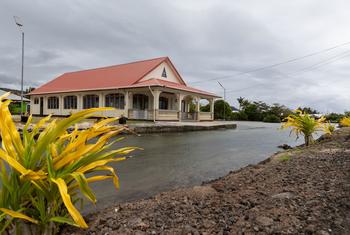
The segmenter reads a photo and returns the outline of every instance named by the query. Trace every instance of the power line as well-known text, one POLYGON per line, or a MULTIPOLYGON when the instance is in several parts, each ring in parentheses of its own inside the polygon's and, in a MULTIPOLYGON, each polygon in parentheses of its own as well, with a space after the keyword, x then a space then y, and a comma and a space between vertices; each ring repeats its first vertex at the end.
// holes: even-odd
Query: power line
POLYGON ((347 51, 342 53, 341 53, 335 56, 319 62, 314 64, 310 66, 305 67, 297 71, 297 73, 291 74, 289 75, 292 75, 306 72, 311 71, 323 66, 330 64, 339 60, 347 57, 350 56, 350 50, 347 51))
MULTIPOLYGON (((334 62, 344 58, 350 56, 350 50, 347 50, 347 51, 340 53, 327 59, 303 68, 299 70, 294 73, 291 74, 281 73, 285 76, 293 78, 294 76, 292 75, 295 75, 317 69, 318 68, 334 62)), ((261 84, 257 84, 239 89, 225 91, 228 93, 240 91, 263 85, 265 85, 260 83, 261 84)))
POLYGON ((188 83, 191 84, 192 84, 205 82, 219 80, 237 77, 240 76, 251 73, 255 72, 260 71, 271 68, 290 63, 307 58, 313 56, 327 52, 346 45, 350 44, 350 40, 349 42, 347 42, 330 47, 319 51, 307 54, 303 56, 298 57, 281 62, 273 64, 258 68, 253 69, 248 71, 242 72, 236 74, 217 77, 216 77, 209 79, 191 82, 188 83))

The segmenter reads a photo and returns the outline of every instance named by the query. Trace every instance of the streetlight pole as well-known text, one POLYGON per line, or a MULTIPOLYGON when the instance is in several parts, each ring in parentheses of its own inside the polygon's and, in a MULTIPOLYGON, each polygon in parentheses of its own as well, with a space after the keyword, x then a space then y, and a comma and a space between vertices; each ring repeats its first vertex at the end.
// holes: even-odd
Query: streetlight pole
POLYGON ((21 68, 21 110, 20 112, 22 117, 23 115, 23 92, 24 94, 23 90, 24 66, 24 30, 22 30, 23 25, 20 20, 19 17, 15 16, 14 15, 14 19, 16 24, 19 28, 21 32, 22 38, 22 56, 21 63, 22 61, 21 68))
POLYGON ((226 89, 218 80, 218 84, 223 88, 224 92, 224 103, 223 108, 224 110, 223 109, 224 120, 226 120, 226 113, 225 109, 226 99, 226 89))

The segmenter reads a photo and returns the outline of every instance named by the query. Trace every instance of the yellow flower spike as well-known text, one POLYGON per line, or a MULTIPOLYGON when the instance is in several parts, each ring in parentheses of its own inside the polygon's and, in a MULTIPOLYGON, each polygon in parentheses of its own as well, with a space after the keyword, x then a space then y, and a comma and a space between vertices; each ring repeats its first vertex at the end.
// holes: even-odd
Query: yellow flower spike
POLYGON ((73 219, 75 223, 79 225, 82 228, 88 228, 88 226, 82 216, 79 212, 74 206, 71 200, 71 198, 68 192, 67 186, 64 180, 60 178, 56 178, 58 179, 51 179, 52 182, 56 184, 58 188, 62 199, 69 213, 73 219))
POLYGON ((23 219, 29 221, 29 222, 37 224, 38 222, 38 221, 27 216, 19 212, 18 212, 4 208, 0 208, 0 212, 1 211, 6 214, 14 218, 23 219))

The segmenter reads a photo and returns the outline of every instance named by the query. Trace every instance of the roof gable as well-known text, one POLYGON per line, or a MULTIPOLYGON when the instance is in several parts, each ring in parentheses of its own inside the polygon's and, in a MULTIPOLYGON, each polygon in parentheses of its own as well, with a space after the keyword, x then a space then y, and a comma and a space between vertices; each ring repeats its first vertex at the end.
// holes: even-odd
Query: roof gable
POLYGON ((182 85, 186 85, 180 75, 172 64, 169 59, 167 59, 161 63, 146 75, 138 81, 137 82, 137 83, 146 81, 152 79, 158 79, 172 82, 182 84, 182 85))
POLYGON ((79 71, 66 73, 47 83, 36 89, 30 93, 31 95, 48 93, 77 91, 86 90, 94 90, 126 87, 136 83, 164 61, 169 59, 166 57, 159 58, 141 61, 118 65, 99 68, 79 71))

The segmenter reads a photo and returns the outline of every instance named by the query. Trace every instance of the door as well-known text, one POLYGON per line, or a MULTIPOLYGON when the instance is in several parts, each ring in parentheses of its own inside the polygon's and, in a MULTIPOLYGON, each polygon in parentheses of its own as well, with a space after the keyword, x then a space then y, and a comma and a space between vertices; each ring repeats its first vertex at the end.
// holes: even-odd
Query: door
POLYGON ((40 97, 40 116, 43 116, 44 102, 43 97, 40 97))
POLYGON ((147 96, 143 94, 134 94, 133 97, 133 115, 134 119, 148 119, 148 96, 147 96))
POLYGON ((182 100, 181 103, 181 112, 186 112, 186 104, 185 100, 182 100))

